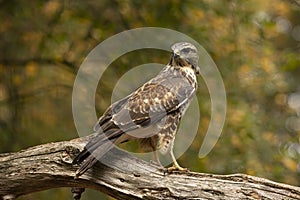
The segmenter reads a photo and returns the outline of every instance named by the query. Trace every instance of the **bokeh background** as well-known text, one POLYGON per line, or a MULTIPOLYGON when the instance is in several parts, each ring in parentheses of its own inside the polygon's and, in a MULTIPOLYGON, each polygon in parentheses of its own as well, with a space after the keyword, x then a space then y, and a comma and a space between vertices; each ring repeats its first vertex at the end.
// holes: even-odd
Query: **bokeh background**
MULTIPOLYGON (((300 0, 294 0, 199 0, 179 1, 175 0, 161 1, 156 0, 142 1, 118 0, 52 0, 46 1, 0 0, 0 153, 12 152, 43 143, 67 140, 78 137, 72 117, 71 102, 72 88, 76 73, 87 54, 102 41, 113 35, 128 29, 151 26, 173 29, 188 35, 198 41, 209 53, 216 63, 225 83, 228 103, 228 110, 224 130, 217 144, 209 155, 201 160, 197 156, 210 120, 210 99, 206 86, 201 77, 199 79, 200 88, 197 94, 201 111, 201 119, 197 137, 186 153, 179 159, 180 163, 194 171, 218 174, 245 173, 293 185, 300 186, 300 146, 299 142, 300 130, 300 0)), ((129 53, 121 57, 110 66, 101 80, 101 91, 97 91, 96 106, 99 116, 110 103, 111 93, 118 79, 134 66, 151 62, 166 64, 170 56, 168 52, 153 50, 142 50, 129 53)), ((58 188, 24 196, 19 199, 73 199, 69 188, 58 188)), ((81 199, 111 199, 98 192, 87 190, 81 199)))

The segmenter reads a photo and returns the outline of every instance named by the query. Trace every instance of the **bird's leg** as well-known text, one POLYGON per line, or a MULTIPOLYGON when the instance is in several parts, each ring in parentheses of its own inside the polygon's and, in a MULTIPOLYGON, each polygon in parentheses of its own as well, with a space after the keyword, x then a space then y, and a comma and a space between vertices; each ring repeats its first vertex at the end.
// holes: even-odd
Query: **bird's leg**
POLYGON ((158 151, 154 151, 153 154, 154 152, 154 160, 160 167, 164 168, 159 159, 158 151))
POLYGON ((158 151, 155 150, 155 148, 151 148, 153 149, 154 161, 155 162, 152 161, 151 163, 155 163, 154 164, 159 166, 159 167, 164 169, 164 167, 161 163, 159 159, 158 151))
POLYGON ((159 157, 158 152, 156 146, 157 148, 157 145, 153 137, 151 138, 150 139, 149 144, 152 150, 154 158, 154 161, 150 160, 150 163, 160 167, 160 168, 164 169, 164 167, 161 163, 159 159, 159 157))
POLYGON ((186 168, 182 168, 178 163, 174 155, 173 150, 173 144, 172 147, 170 150, 170 154, 173 162, 173 166, 169 167, 167 170, 168 172, 177 171, 188 171, 188 169, 186 168))

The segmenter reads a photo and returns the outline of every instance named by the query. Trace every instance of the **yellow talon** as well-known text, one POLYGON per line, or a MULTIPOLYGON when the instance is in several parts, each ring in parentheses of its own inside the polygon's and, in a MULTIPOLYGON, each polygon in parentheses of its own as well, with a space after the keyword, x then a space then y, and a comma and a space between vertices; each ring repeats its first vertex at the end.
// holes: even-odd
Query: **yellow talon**
POLYGON ((169 172, 179 171, 183 172, 187 172, 190 170, 187 168, 182 168, 181 166, 174 164, 174 165, 168 168, 167 167, 167 172, 168 172, 171 173, 169 172))

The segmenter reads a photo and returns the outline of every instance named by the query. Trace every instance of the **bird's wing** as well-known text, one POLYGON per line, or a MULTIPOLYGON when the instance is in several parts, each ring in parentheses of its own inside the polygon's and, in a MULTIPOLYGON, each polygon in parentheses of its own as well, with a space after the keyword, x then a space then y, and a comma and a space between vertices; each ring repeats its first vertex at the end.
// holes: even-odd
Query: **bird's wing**
POLYGON ((185 78, 176 76, 177 77, 169 78, 163 77, 154 79, 146 83, 130 95, 125 98, 118 101, 110 106, 97 123, 94 128, 96 132, 106 132, 107 130, 118 129, 123 131, 110 131, 111 134, 105 134, 108 139, 112 139, 125 132, 131 131, 142 127, 146 127, 159 121, 167 115, 167 114, 176 110, 193 96, 195 89, 185 78))

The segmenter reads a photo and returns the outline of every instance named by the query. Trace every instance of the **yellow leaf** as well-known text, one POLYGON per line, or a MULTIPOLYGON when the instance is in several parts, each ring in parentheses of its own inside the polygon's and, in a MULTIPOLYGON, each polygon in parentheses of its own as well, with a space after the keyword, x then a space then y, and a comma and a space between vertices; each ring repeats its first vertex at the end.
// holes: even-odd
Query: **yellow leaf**
POLYGON ((25 72, 27 76, 32 77, 36 75, 37 71, 37 64, 34 62, 31 62, 27 63, 27 64, 25 68, 25 72))

